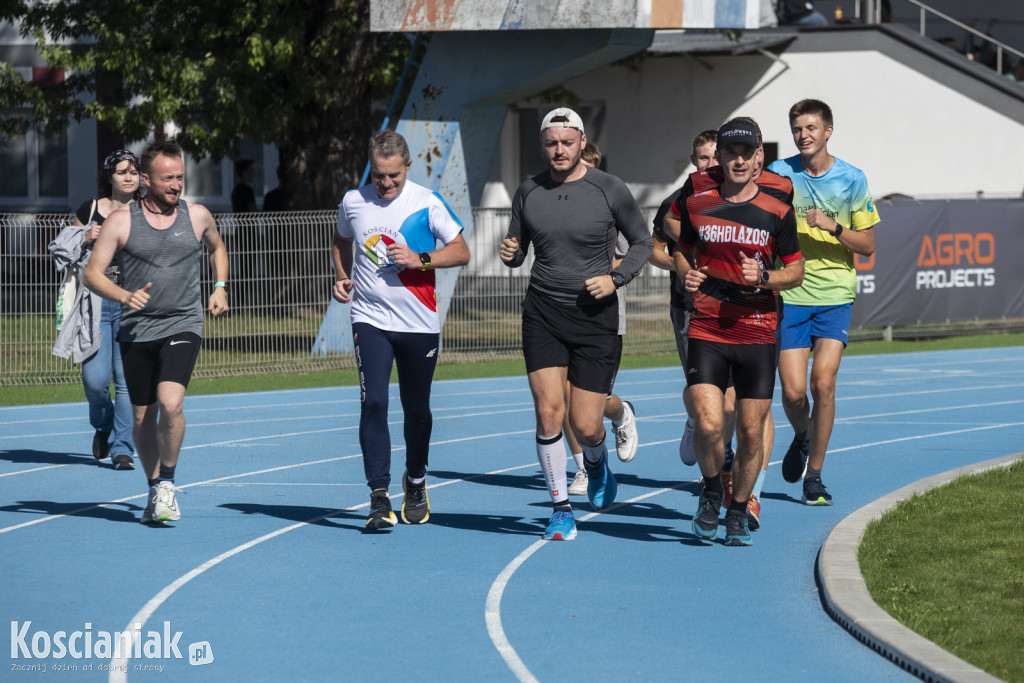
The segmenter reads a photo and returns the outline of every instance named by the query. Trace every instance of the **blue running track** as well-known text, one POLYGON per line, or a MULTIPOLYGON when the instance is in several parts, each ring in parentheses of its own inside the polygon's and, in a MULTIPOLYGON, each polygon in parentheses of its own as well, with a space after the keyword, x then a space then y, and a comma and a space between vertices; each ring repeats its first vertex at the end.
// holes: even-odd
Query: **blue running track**
MULTIPOLYGON (((357 437, 359 407, 357 387, 192 397, 186 400, 188 430, 177 470, 182 521, 153 529, 137 523, 147 492, 141 471, 120 472, 93 461, 85 403, 0 408, 0 614, 24 633, 28 657, 12 632, 2 680, 39 680, 15 667, 76 668, 65 680, 260 681, 406 680, 455 681, 629 681, 826 679, 833 683, 913 679, 844 632, 822 609, 813 573, 817 551, 831 528, 851 511, 920 478, 1021 450, 1024 438, 1024 347, 848 357, 841 366, 835 427, 823 477, 837 503, 831 509, 800 505, 800 486, 783 482, 778 466, 793 434, 775 396, 776 445, 762 501, 762 525, 749 548, 697 541, 690 530, 700 472, 680 463, 677 448, 685 417, 680 399, 683 377, 679 367, 623 371, 615 387, 639 415, 640 452, 629 465, 611 458, 621 502, 599 514, 577 498, 578 538, 568 543, 540 541, 550 508, 535 453, 532 403, 525 376, 434 383, 430 492, 431 518, 424 526, 400 525, 388 534, 363 533, 368 503, 357 437), (55 633, 83 631, 76 649, 103 632, 131 631, 137 623, 140 646, 179 632, 178 650, 120 660, 94 642, 91 658, 56 657, 55 633), (190 665, 191 646, 208 660, 206 665, 190 665)), ((392 389, 393 499, 399 507, 404 460, 396 385, 392 389)))

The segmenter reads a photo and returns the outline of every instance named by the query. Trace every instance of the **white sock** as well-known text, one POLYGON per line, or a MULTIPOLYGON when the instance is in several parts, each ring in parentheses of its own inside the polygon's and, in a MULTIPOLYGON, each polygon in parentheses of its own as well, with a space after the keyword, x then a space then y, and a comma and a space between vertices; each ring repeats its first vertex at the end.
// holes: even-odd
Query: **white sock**
POLYGON ((598 445, 590 446, 580 443, 587 464, 592 467, 597 466, 603 459, 607 457, 607 450, 603 440, 598 445))
POLYGON ((553 504, 568 500, 568 494, 566 480, 566 450, 561 432, 551 437, 536 436, 536 445, 538 458, 553 504))
POLYGON ((578 470, 584 470, 584 460, 582 450, 578 453, 571 453, 573 459, 575 463, 578 470))

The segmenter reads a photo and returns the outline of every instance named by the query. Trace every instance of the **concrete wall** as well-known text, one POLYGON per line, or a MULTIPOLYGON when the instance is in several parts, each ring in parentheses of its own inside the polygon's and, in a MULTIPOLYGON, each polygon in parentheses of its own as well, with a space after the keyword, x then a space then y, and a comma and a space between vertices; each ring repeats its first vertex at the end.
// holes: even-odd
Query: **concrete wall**
MULTIPOLYGON (((689 174, 688 156, 693 135, 706 128, 715 128, 733 115, 748 115, 760 122, 766 142, 777 142, 780 157, 795 155, 786 112, 795 101, 807 97, 822 99, 832 106, 836 124, 829 150, 865 171, 875 198, 898 192, 921 198, 948 196, 1020 196, 1024 185, 1019 156, 1024 147, 1024 100, 970 72, 957 69, 881 30, 869 29, 845 31, 839 28, 803 34, 774 60, 762 54, 693 57, 679 56, 648 58, 636 67, 613 65, 600 68, 563 84, 585 103, 603 103, 606 109, 603 139, 595 140, 609 160, 608 171, 626 180, 642 205, 656 205, 689 174)), ((483 196, 487 206, 502 207, 517 183, 510 176, 508 159, 498 158, 491 170, 490 183, 483 196)), ((515 153, 514 126, 506 124, 502 154, 515 153)))
POLYGON ((769 0, 371 0, 371 26, 373 31, 451 31, 628 28, 712 28, 716 27, 755 28, 764 24, 761 15, 770 5, 769 0))

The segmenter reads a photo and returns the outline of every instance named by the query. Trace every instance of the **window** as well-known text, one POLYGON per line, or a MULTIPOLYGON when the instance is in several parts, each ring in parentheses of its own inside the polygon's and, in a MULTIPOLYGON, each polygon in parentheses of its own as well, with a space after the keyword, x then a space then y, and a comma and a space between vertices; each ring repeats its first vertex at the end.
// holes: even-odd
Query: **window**
MULTIPOLYGON (((24 135, 16 137, 0 134, 0 176, 4 177, 0 188, 0 197, 10 202, 30 204, 37 202, 66 204, 68 195, 68 145, 66 127, 50 129, 30 121, 29 127, 24 135)), ((8 117, 13 114, 28 115, 28 111, 7 112, 8 117)))
POLYGON ((0 195, 12 197, 19 197, 28 198, 28 156, 27 135, 14 138, 0 132, 0 175, 4 180, 0 195))
POLYGON ((37 133, 38 155, 38 178, 39 196, 66 200, 68 195, 68 153, 66 128, 53 129, 40 126, 37 133))
POLYGON ((185 166, 185 195, 188 200, 209 205, 213 207, 219 207, 226 203, 230 206, 230 195, 238 181, 234 173, 234 160, 244 158, 255 159, 256 176, 252 184, 259 204, 264 191, 264 146, 248 140, 243 140, 239 143, 238 154, 229 158, 213 159, 208 156, 197 162, 186 155, 185 166))

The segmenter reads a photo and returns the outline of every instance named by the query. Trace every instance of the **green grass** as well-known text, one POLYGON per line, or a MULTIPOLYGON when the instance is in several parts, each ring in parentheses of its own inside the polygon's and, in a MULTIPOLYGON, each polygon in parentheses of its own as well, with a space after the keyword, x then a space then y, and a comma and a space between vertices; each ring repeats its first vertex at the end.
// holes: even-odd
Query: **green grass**
MULTIPOLYGON (((230 393, 355 385, 358 381, 355 369, 345 369, 197 379, 193 379, 189 386, 189 394, 230 393)), ((1012 346, 1024 345, 1024 334, 990 334, 915 341, 862 341, 850 343, 845 355, 855 355, 1012 346)), ((84 401, 81 385, 56 385, 9 386, 0 391, 0 406, 47 404, 84 401)), ((455 363, 441 361, 434 376, 438 380, 523 375, 525 371, 522 359, 510 359, 455 363)), ((678 356, 673 352, 660 354, 639 354, 622 356, 621 369, 671 367, 678 364, 678 356)))
POLYGON ((1011 466, 963 478, 909 499, 869 525, 859 550, 860 567, 873 600, 907 627, 973 665, 1005 681, 1024 683, 1024 628, 1020 627, 1024 611, 1024 484, 1024 461, 1011 466))

